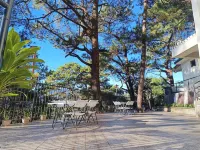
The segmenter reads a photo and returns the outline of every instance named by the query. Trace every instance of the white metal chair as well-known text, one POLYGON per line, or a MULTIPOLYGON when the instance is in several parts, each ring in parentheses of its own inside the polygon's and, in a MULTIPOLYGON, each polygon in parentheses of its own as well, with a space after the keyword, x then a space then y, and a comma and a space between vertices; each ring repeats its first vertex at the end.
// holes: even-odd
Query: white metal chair
POLYGON ((67 100, 67 102, 68 106, 73 107, 76 103, 78 101, 71 100, 67 100))
POLYGON ((121 103, 118 101, 113 101, 115 108, 115 112, 120 112, 121 110, 120 105, 121 107, 121 103))
POLYGON ((126 114, 130 114, 128 113, 132 110, 134 114, 133 105, 134 105, 134 101, 128 101, 125 106, 124 109, 124 113, 126 114))
POLYGON ((89 119, 93 119, 94 123, 96 118, 96 122, 98 125, 98 121, 96 111, 94 110, 97 105, 99 102, 98 100, 90 100, 87 104, 87 109, 88 107, 87 114, 87 118, 88 116, 87 121, 88 122, 91 120, 89 119), (94 118, 95 116, 95 120, 94 118))
POLYGON ((73 117, 73 113, 74 115, 73 110, 73 108, 75 105, 77 101, 72 100, 71 102, 71 100, 67 100, 66 103, 65 112, 64 112, 62 117, 63 117, 62 121, 63 119, 63 129, 65 129, 68 123, 69 121, 70 123, 70 119, 73 124, 74 126, 73 117))
POLYGON ((78 125, 82 122, 80 121, 85 121, 86 123, 86 108, 87 110, 86 106, 87 108, 87 102, 89 101, 83 100, 78 100, 73 107, 73 112, 72 116, 75 121, 75 125, 77 130, 77 125, 78 125))
POLYGON ((66 101, 53 101, 50 103, 47 104, 50 105, 51 105, 54 111, 54 115, 52 125, 52 127, 54 130, 56 123, 60 123, 63 124, 63 117, 62 117, 65 110, 66 105, 66 101))
POLYGON ((63 114, 64 121, 62 122, 64 122, 63 125, 63 129, 65 129, 67 125, 67 124, 71 119, 71 121, 76 128, 77 130, 77 126, 82 122, 80 121, 85 121, 86 123, 86 111, 87 101, 83 100, 79 100, 77 101, 67 101, 68 108, 69 106, 70 108, 71 109, 67 109, 69 110, 63 114))

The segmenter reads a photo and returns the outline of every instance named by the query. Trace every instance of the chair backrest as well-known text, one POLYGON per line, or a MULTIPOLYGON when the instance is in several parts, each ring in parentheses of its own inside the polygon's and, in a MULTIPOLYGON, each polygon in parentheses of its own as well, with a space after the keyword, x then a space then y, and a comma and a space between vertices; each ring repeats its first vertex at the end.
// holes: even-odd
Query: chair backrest
POLYGON ((100 102, 97 100, 89 100, 89 102, 87 104, 88 107, 92 108, 96 107, 96 105, 100 102))
POLYGON ((114 105, 116 106, 120 106, 122 104, 118 101, 113 101, 114 105))
POLYGON ((80 100, 76 101, 76 102, 74 106, 76 108, 82 108, 86 107, 88 101, 84 100, 80 100))
POLYGON ((125 104, 128 106, 133 106, 134 102, 135 101, 129 101, 125 104))
POLYGON ((72 101, 68 100, 67 103, 68 106, 71 107, 75 105, 77 101, 72 101))

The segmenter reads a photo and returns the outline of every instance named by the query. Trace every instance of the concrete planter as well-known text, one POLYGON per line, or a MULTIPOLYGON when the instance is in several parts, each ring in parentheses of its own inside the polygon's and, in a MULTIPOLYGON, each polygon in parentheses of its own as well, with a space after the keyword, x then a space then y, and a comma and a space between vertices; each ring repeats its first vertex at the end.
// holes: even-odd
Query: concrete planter
POLYGON ((22 123, 25 125, 29 124, 30 118, 28 117, 24 118, 22 118, 22 123))
POLYGON ((9 126, 11 124, 11 120, 3 120, 2 123, 3 126, 9 126))
POLYGON ((40 119, 41 121, 45 121, 47 117, 46 115, 40 115, 40 119))
POLYGON ((164 112, 170 112, 171 110, 171 108, 169 107, 164 107, 164 112))
POLYGON ((172 107, 171 110, 171 112, 184 115, 191 115, 195 116, 196 115, 195 110, 195 108, 191 108, 179 107, 172 107))

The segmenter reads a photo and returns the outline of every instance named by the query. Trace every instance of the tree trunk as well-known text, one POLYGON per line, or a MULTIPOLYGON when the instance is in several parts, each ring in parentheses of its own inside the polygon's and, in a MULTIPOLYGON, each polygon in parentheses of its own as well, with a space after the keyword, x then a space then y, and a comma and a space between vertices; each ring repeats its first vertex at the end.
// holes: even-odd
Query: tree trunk
POLYGON ((148 0, 144 0, 143 4, 144 6, 143 18, 142 27, 142 49, 141 60, 140 73, 140 77, 138 86, 138 90, 137 105, 138 110, 141 111, 142 109, 143 92, 144 86, 145 77, 146 63, 146 49, 147 47, 146 42, 147 34, 146 36, 147 32, 147 14, 148 4, 148 0))
POLYGON ((126 83, 127 81, 126 85, 128 90, 128 92, 130 96, 131 101, 132 101, 136 100, 134 98, 134 90, 132 81, 130 75, 129 62, 128 55, 128 51, 126 46, 125 45, 124 43, 123 45, 124 56, 126 61, 125 67, 126 75, 127 80, 126 78, 126 83))
POLYGON ((100 99, 100 80, 99 62, 99 55, 98 38, 98 0, 94 0, 94 2, 92 16, 91 23, 92 21, 92 34, 91 38, 92 44, 92 61, 91 72, 92 82, 92 86, 91 84, 93 95, 93 99, 101 100, 100 99))
POLYGON ((148 95, 147 98, 148 96, 147 100, 148 99, 149 108, 151 111, 152 107, 152 101, 151 103, 152 99, 152 92, 150 90, 147 95, 148 95))
POLYGON ((173 73, 172 69, 168 69, 167 72, 166 76, 167 74, 167 79, 171 87, 175 86, 174 85, 174 82, 173 73))
POLYGON ((165 64, 164 62, 166 71, 167 80, 171 87, 175 86, 174 85, 174 81, 172 67, 171 63, 172 59, 172 53, 170 48, 170 44, 172 41, 174 34, 174 32, 172 32, 168 42, 167 49, 167 54, 165 64))
POLYGON ((99 101, 100 97, 100 88, 99 73, 99 51, 97 50, 93 50, 92 53, 92 64, 91 71, 92 83, 92 87, 91 85, 93 94, 93 99, 98 99, 99 101))
POLYGON ((131 101, 135 101, 135 97, 133 85, 131 80, 129 76, 128 83, 128 87, 127 87, 129 95, 130 95, 131 101))

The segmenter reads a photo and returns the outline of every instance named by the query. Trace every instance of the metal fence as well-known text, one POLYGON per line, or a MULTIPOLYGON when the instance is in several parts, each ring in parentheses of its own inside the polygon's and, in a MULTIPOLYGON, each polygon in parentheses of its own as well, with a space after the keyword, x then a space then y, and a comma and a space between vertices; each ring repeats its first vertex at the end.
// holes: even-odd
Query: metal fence
MULTIPOLYGON (((74 92, 69 91, 67 87, 62 85, 57 85, 42 83, 36 83, 34 87, 31 89, 22 89, 14 87, 11 88, 11 91, 16 91, 18 95, 19 96, 1 98, 0 101, 0 123, 1 125, 1 120, 7 115, 12 122, 13 123, 21 123, 23 118, 26 114, 27 113, 31 120, 38 120, 40 117, 40 115, 45 113, 47 116, 47 118, 52 118, 52 117, 54 113, 54 107, 48 106, 48 103, 53 101, 60 100, 76 100, 81 97, 81 94, 83 96, 81 91, 72 91, 74 92)), ((116 101, 126 101, 130 100, 130 97, 115 95, 111 92, 102 92, 101 97, 103 109, 105 111, 110 111, 108 107, 112 107, 113 103, 111 102, 116 101)), ((85 99, 89 99, 91 98, 87 98, 85 99)))
POLYGON ((53 110, 49 107, 47 107, 48 102, 52 101, 53 100, 70 99, 74 99, 78 98, 74 95, 71 95, 68 90, 65 86, 53 85, 51 85, 43 83, 37 83, 34 87, 34 88, 30 90, 26 89, 12 88, 12 91, 17 91, 18 95, 19 96, 11 97, 7 97, 0 99, 0 113, 1 118, 5 117, 5 115, 9 116, 10 119, 15 123, 21 122, 23 115, 24 117, 25 112, 30 114, 31 121, 32 120, 39 119, 40 115, 45 112, 46 113, 48 118, 51 118, 52 114, 51 116, 53 110))

